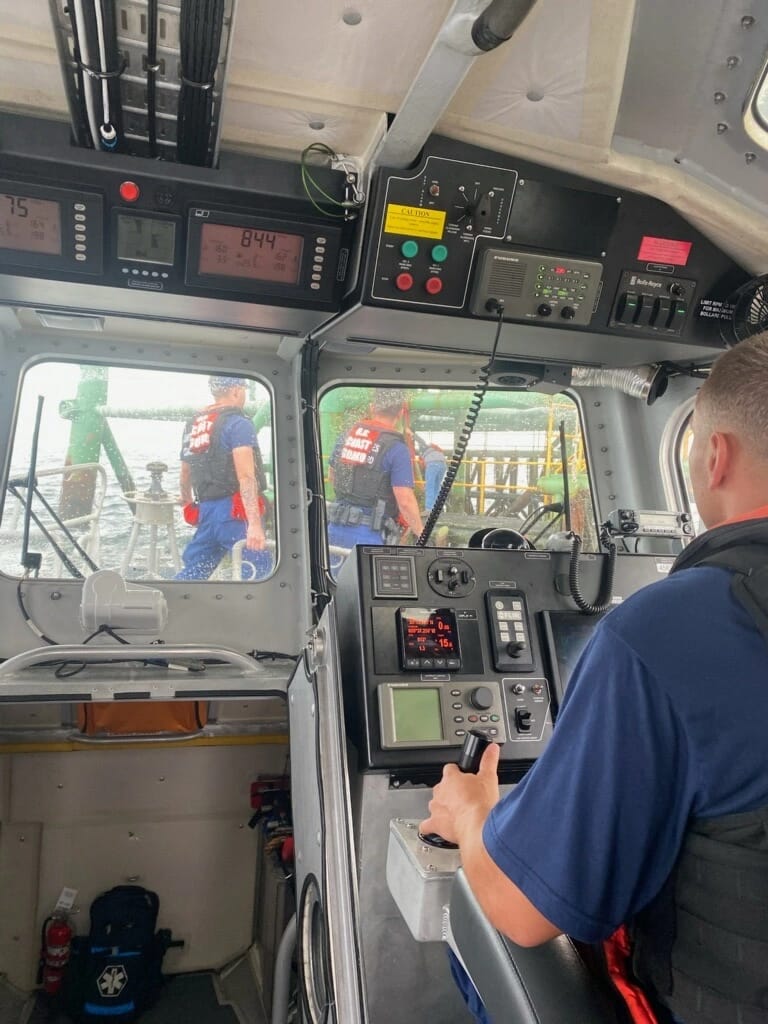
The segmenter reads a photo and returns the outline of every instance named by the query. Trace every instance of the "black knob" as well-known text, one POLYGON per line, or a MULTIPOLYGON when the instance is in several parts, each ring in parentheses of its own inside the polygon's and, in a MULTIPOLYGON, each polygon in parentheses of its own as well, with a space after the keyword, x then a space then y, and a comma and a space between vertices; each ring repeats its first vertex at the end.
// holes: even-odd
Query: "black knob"
POLYGON ((677 283, 673 283, 669 285, 669 292, 672 296, 677 298, 681 298, 685 296, 685 288, 681 284, 677 283))
POLYGON ((510 657, 515 658, 519 657, 522 652, 526 647, 526 642, 519 640, 508 642, 506 647, 507 653, 510 657))
POLYGON ((549 317, 552 313, 552 307, 547 303, 542 303, 538 306, 537 311, 538 315, 544 317, 549 317))
POLYGON ((564 306, 561 311, 561 318, 568 320, 570 320, 574 318, 576 314, 575 308, 568 306, 564 306))
POLYGON ((491 708, 493 704, 493 693, 487 686, 478 686, 470 693, 470 703, 475 709, 482 710, 487 710, 491 708))
POLYGON ((476 729, 472 729, 466 734, 458 762, 459 769, 465 773, 476 773, 479 769, 480 761, 485 750, 491 741, 485 733, 476 729))

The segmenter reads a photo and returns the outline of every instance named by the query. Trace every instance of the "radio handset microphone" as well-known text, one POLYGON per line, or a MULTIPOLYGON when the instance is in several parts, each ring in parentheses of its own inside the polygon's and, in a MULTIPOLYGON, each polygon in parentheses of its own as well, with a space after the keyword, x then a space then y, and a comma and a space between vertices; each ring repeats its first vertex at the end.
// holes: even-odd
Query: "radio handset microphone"
MULTIPOLYGON (((463 743, 457 764, 462 773, 477 773, 484 751, 491 742, 486 733, 480 730, 474 729, 468 731, 463 743)), ((419 831, 418 836, 421 841, 440 849, 458 849, 457 844, 447 841, 441 836, 435 833, 424 834, 419 831)))

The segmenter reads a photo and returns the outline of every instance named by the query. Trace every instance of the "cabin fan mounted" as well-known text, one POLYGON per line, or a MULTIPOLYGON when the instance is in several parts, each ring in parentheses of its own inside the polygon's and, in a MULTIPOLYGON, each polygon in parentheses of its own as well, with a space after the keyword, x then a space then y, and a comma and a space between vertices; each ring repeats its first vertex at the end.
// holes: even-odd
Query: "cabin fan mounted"
POLYGON ((733 307, 730 319, 721 321, 721 338, 730 347, 742 341, 768 330, 768 274, 753 279, 744 284, 729 297, 729 304, 733 307))

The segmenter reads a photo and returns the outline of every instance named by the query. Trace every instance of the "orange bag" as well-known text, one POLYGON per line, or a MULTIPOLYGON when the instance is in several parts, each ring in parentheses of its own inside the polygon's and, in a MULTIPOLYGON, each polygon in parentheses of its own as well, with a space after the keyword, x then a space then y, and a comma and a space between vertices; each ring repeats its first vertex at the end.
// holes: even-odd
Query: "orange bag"
POLYGON ((196 733, 207 723, 208 703, 195 701, 150 701, 132 702, 100 703, 94 702, 78 705, 78 727, 83 734, 89 736, 116 736, 196 733))

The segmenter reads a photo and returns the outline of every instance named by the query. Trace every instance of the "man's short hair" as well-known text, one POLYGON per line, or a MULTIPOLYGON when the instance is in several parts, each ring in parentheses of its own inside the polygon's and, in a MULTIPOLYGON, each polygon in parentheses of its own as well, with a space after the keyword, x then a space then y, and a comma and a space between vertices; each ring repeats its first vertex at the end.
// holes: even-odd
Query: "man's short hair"
POLYGON ((219 375, 213 375, 209 377, 209 389, 213 395, 221 394, 237 387, 247 387, 247 378, 239 376, 219 375))
POLYGON ((709 433, 720 430, 732 430, 755 456, 768 463, 768 330, 735 345, 717 358, 707 379, 699 391, 696 406, 696 420, 698 425, 709 433))
POLYGON ((374 413, 394 415, 400 412, 406 401, 406 394, 403 389, 395 388, 377 388, 374 393, 371 404, 374 413))

